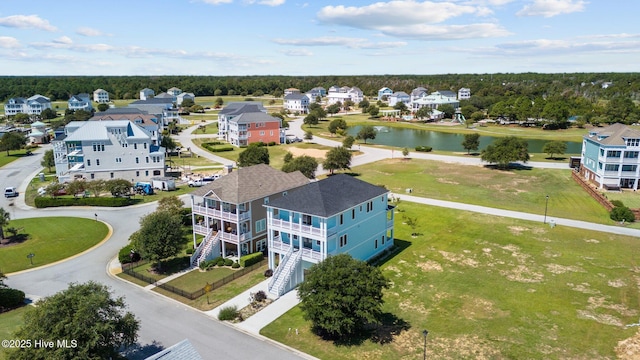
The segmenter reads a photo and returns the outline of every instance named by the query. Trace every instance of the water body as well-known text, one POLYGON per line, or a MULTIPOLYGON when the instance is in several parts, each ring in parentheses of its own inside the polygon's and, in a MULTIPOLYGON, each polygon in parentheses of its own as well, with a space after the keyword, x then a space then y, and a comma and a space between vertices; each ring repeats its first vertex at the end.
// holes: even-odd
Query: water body
MULTIPOLYGON (((377 132, 376 139, 366 141, 369 143, 413 149, 417 146, 429 146, 436 150, 458 152, 467 152, 461 145, 464 140, 464 134, 447 133, 427 130, 388 127, 384 126, 375 126, 377 132)), ((550 140, 530 139, 526 139, 530 153, 543 153, 542 149, 545 143, 550 140)), ((566 154, 580 154, 582 144, 579 142, 566 142, 567 146, 566 154)), ((483 150, 497 139, 496 137, 481 135, 479 140, 480 144, 479 151, 483 150)), ((347 133, 355 137, 362 126, 356 126, 348 129, 347 133)))

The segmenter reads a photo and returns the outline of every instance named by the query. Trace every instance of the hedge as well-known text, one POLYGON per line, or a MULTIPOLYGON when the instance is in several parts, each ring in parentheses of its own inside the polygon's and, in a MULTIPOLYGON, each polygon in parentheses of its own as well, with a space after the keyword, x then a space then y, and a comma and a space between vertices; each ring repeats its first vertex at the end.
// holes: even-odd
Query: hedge
POLYGON ((10 309, 15 308, 23 304, 25 299, 25 293, 20 290, 9 288, 0 288, 0 310, 6 310, 10 309))
POLYGON ((260 262, 262 261, 264 257, 262 253, 261 252, 257 252, 248 255, 242 256, 239 261, 240 265, 243 267, 247 267, 260 262))
POLYGON ((233 151, 234 147, 230 145, 227 144, 223 144, 219 142, 209 142, 201 144, 203 145, 201 146, 212 152, 220 152, 233 151))
POLYGON ((415 151, 420 152, 430 152, 432 151, 432 147, 428 146, 417 146, 415 149, 415 151))
POLYGON ((40 197, 36 197, 34 201, 36 208, 58 207, 69 206, 89 206, 112 207, 122 207, 131 205, 140 201, 123 197, 98 197, 76 198, 62 198, 40 197))

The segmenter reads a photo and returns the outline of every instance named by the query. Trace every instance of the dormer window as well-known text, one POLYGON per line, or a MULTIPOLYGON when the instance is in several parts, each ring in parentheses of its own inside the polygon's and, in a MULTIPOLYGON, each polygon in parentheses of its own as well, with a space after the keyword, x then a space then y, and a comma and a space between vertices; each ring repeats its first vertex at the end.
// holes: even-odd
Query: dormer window
POLYGON ((640 139, 625 139, 626 146, 635 147, 640 146, 640 139))

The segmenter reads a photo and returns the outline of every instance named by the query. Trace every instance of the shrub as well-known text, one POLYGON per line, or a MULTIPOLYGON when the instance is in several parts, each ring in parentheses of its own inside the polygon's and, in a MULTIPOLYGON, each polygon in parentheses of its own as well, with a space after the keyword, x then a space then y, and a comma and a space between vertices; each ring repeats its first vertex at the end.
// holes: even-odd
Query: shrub
POLYGON ((418 152, 430 152, 432 151, 432 147, 428 146, 418 146, 414 149, 418 152))
POLYGON ((229 258, 225 259, 224 258, 223 264, 224 262, 224 266, 232 266, 234 262, 232 259, 227 259, 229 258))
POLYGON ((14 308, 24 304, 25 296, 24 292, 16 289, 8 288, 0 288, 0 311, 14 308))
POLYGON ((190 247, 191 248, 187 248, 185 252, 186 252, 187 255, 192 255, 194 253, 194 249, 190 247))
POLYGON ((624 207, 624 205, 622 201, 618 200, 612 200, 611 203, 614 207, 624 207))
POLYGON ((202 144, 202 147, 212 152, 222 152, 233 151, 234 147, 228 144, 223 144, 219 142, 208 142, 202 144))
POLYGON ((272 141, 268 143, 267 146, 274 146, 278 144, 274 141, 272 141))
POLYGON ((131 205, 138 201, 124 197, 98 197, 76 198, 66 198, 36 197, 34 201, 36 208, 58 207, 65 206, 89 206, 112 207, 119 207, 131 205))
POLYGON ((233 262, 232 266, 230 266, 234 269, 240 268, 240 264, 237 262, 233 262))
POLYGON ((202 270, 206 270, 207 269, 207 265, 208 261, 201 261, 199 264, 199 268, 202 270))
POLYGON ((131 263, 132 262, 136 262, 140 260, 140 254, 134 251, 132 254, 133 246, 134 245, 129 244, 119 250, 118 257, 120 263, 123 264, 131 263))
POLYGON ((266 271, 265 269, 264 275, 265 277, 269 277, 273 276, 273 270, 271 269, 267 269, 266 271))
POLYGON ((217 266, 221 267, 225 265, 225 259, 221 258, 217 261, 216 265, 217 263, 217 266))
POLYGON ((254 295, 254 300, 258 302, 261 302, 267 299, 267 296, 265 292, 261 290, 254 295))
POLYGON ((610 218, 615 221, 635 222, 635 216, 633 212, 627 207, 621 206, 623 207, 616 207, 610 211, 610 218))
POLYGON ((258 263, 263 260, 263 255, 261 252, 258 252, 247 255, 241 257, 239 262, 242 267, 247 267, 252 265, 258 263))
POLYGON ((228 306, 221 309, 218 316, 218 319, 222 321, 230 321, 235 319, 238 317, 239 313, 236 306, 228 306))

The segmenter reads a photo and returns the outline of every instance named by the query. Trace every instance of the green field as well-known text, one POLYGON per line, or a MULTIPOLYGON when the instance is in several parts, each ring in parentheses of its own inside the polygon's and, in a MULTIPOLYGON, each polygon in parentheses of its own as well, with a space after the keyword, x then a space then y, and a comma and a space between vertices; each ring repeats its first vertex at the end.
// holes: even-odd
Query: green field
POLYGON ((263 335, 322 359, 422 359, 423 345, 422 329, 428 329, 427 355, 431 359, 612 359, 623 350, 617 349, 619 341, 634 337, 639 329, 624 326, 638 321, 639 286, 638 271, 640 244, 636 238, 612 235, 559 226, 553 228, 537 223, 401 202, 395 214, 395 236, 400 252, 380 267, 392 284, 384 296, 385 323, 373 331, 375 335, 351 340, 349 345, 338 345, 313 335, 297 306, 261 331, 263 335), (419 221, 416 231, 403 223, 403 216, 416 217, 419 221), (414 238, 409 235, 414 232, 423 234, 414 238), (299 329, 297 335, 288 328, 299 329))
MULTIPOLYGON (((25 312, 29 310, 29 306, 25 306, 5 313, 0 313, 0 340, 13 339, 13 334, 23 323, 23 316, 25 312)), ((5 360, 5 352, 3 347, 0 347, 0 360, 5 360)))
POLYGON ((13 227, 19 230, 19 234, 25 236, 27 239, 14 245, 0 247, 0 270, 6 274, 45 265, 70 257, 88 249, 97 244, 105 238, 109 232, 108 226, 93 219, 62 217, 43 217, 35 218, 11 220, 5 229, 5 236, 9 235, 6 231, 7 227, 13 227), (27 257, 31 252, 35 255, 32 259, 33 265, 27 257))

